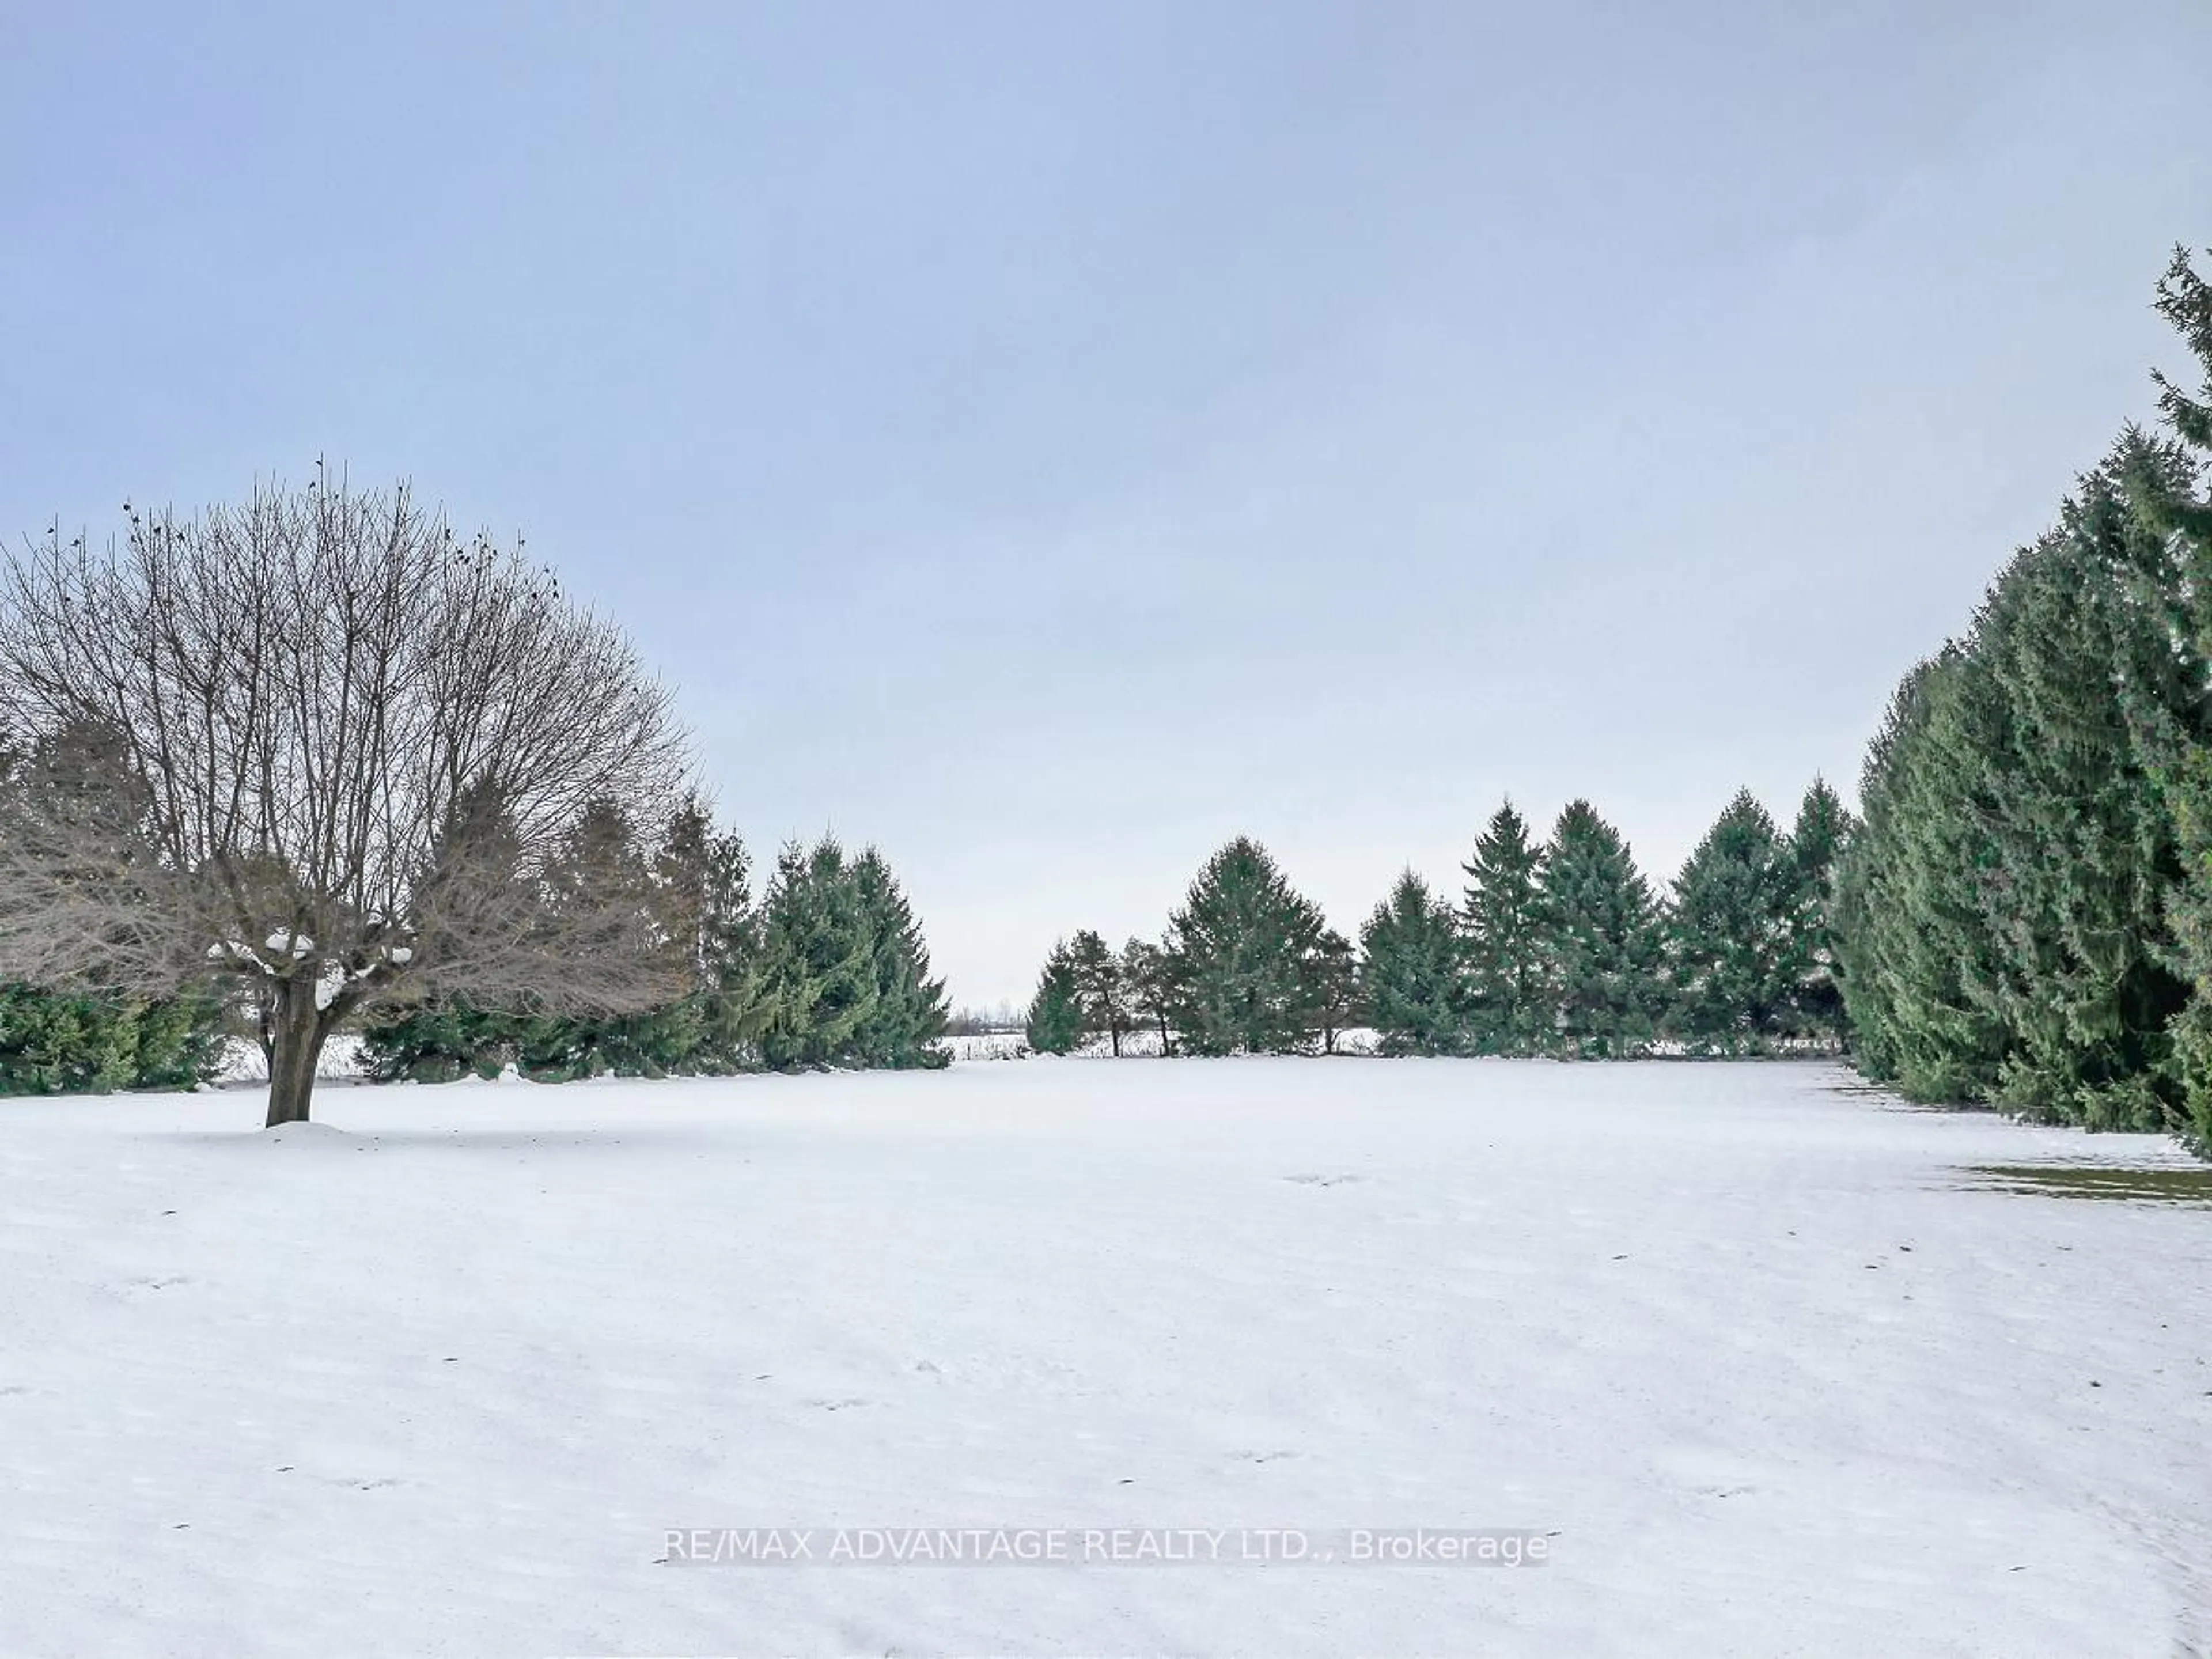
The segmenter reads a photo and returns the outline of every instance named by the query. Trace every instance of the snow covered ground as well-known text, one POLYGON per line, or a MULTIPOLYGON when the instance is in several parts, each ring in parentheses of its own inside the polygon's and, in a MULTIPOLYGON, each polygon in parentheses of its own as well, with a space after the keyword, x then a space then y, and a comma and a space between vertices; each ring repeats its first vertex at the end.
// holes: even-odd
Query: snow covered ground
POLYGON ((252 1092, 0 1104, 0 1654, 1217 1654, 2183 1656, 2212 1650, 2212 1210, 1979 1190, 1965 1167, 2080 1159, 2174 1161, 2166 1146, 1902 1109, 1819 1065, 1020 1061, 922 1074, 567 1086, 324 1087, 316 1124, 264 1133, 252 1092), (1066 1528, 1062 1565, 705 1565, 670 1559, 672 1530, 829 1528, 1066 1528), (1348 1565, 1346 1529, 1421 1527, 1541 1534, 1544 1565, 1348 1565), (1225 1557, 1287 1528, 1333 1562, 1080 1565, 1086 1534, 1119 1528, 1224 1531, 1225 1557))

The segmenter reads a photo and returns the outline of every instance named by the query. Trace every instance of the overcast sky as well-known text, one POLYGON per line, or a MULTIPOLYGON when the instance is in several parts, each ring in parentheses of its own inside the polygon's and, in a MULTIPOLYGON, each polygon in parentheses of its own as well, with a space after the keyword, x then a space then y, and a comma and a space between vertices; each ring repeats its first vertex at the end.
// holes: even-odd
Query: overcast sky
POLYGON ((1056 934, 1157 933, 1201 859, 1233 832, 1258 835, 1348 933, 1407 863, 1450 885, 1480 823, 1509 792, 1540 824, 1587 793, 1663 879, 1740 784, 1786 819, 1814 773, 1855 787, 1861 750, 1899 673, 1962 623, 1987 579, 2127 419, 2149 412, 2147 368, 2174 355, 2148 301, 2172 242, 2212 243, 2212 9, 2200 0, 1456 3, 355 5, 337 9, 0 2, 0 532, 116 527, 124 498, 194 506, 339 459, 362 482, 408 475, 464 521, 514 532, 623 623, 680 695, 717 799, 763 855, 790 834, 879 842, 904 876, 957 1001, 1024 998, 1056 934))

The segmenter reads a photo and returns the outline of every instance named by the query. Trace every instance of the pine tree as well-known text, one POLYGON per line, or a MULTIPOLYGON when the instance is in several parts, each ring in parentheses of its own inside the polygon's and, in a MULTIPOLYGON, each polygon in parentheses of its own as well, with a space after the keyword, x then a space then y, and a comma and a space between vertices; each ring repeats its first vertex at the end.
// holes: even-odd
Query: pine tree
POLYGON ((186 1090, 214 1077, 222 1066, 225 1038, 220 1006, 209 995, 149 1002, 80 994, 58 994, 21 984, 0 985, 0 1095, 104 1092, 129 1089, 186 1090))
MULTIPOLYGON (((495 1076, 517 1059, 531 1020, 519 1012, 487 1010, 469 997, 430 994, 398 1006, 387 1005, 370 1015, 362 1030, 361 1063, 371 1079, 446 1083, 470 1075, 495 1076)), ((512 888, 539 899, 536 881, 521 868, 521 844, 495 791, 487 787, 468 793, 455 804, 438 857, 442 861, 447 846, 463 848, 471 866, 502 869, 512 888)), ((263 1000, 256 1006, 264 1059, 274 1059, 273 1006, 263 1000)), ((458 941, 433 936, 433 949, 442 955, 458 941)), ((434 893, 438 881, 434 872, 428 885, 434 893)))
POLYGON ((1171 921, 1168 954, 1177 996, 1176 1023, 1187 1051, 1200 1054, 1298 1052, 1313 1045, 1325 1028, 1332 975, 1323 955, 1324 923, 1317 907, 1293 890, 1264 847, 1242 836, 1225 845, 1204 866, 1171 921))
POLYGON ((1122 962, 1095 931, 1081 930, 1075 934, 1067 946, 1080 991, 1085 1034, 1108 1036, 1112 1054, 1120 1057, 1123 1036, 1133 1022, 1134 1016, 1122 962))
POLYGON ((1985 915, 1986 868, 1995 861, 1978 823, 1995 806, 1970 790, 1997 737, 1985 667, 1956 643, 1914 670, 1899 686, 1868 756, 1860 788, 1865 822, 1838 867, 1838 905, 1844 993, 1862 1070, 1918 1100, 1963 1102, 1985 1099, 1996 1084, 2011 1042, 2008 1030, 1970 987, 1993 983, 2000 955, 1985 915))
POLYGON ((878 849, 870 846, 852 866, 849 877, 873 957, 875 999, 853 1036, 849 1060, 854 1064, 893 1069, 939 1069, 949 1064, 951 1054, 939 1045, 949 1018, 944 981, 931 977, 929 956, 919 921, 887 861, 878 849))
POLYGON ((2201 694, 2212 681, 2212 501, 2205 495, 2205 467, 2212 459, 2212 286, 2197 273, 2186 249, 2178 247, 2157 291, 2157 309, 2181 336, 2196 361, 2200 384, 2194 392, 2164 374, 2156 375, 2166 443, 2135 443, 2123 463, 2122 476, 2130 504, 2148 536, 2137 550, 2130 587, 2135 599, 2164 623, 2171 649, 2171 668, 2197 696, 2174 703, 2124 682, 2120 688, 2145 771, 2151 779, 2172 841, 2177 871, 2164 896, 2170 939, 2163 960, 2182 983, 2186 1001, 2170 1023, 2172 1050, 2166 1070, 2179 1092, 2189 1136, 2202 1156, 2212 1157, 2212 701, 2201 694))
POLYGON ((1455 919, 1449 907, 1432 896, 1425 883, 1410 869, 1403 872, 1387 899, 1377 906, 1362 929, 1360 982, 1367 1012, 1379 1036, 1382 1054, 1436 1055, 1460 1053, 1465 1040, 1465 1000, 1455 919))
POLYGON ((2014 1037, 1996 1097, 2025 1113, 2098 1128, 2156 1129, 2168 1127, 2169 1024, 2186 1002, 2186 986, 2169 968, 2165 899, 2180 873, 2170 823, 2132 732, 2130 707, 2183 714, 2196 701, 2158 615, 2130 599, 2126 573, 2138 561, 2160 558, 2163 543, 2128 507, 2120 482, 2129 445, 2080 483, 2055 530, 2015 561, 1981 647, 2009 710, 2015 748, 1991 774, 2003 786, 1985 832, 1998 857, 1984 906, 2011 962, 1990 1005, 2014 1037))
POLYGON ((1690 856, 1674 884, 1668 941, 1673 994, 1668 1025, 1691 1052, 1724 1054, 1762 1052, 1787 1029, 1800 885, 1794 860, 1762 805, 1746 790, 1739 792, 1690 856))
POLYGON ((834 838, 826 837, 810 850, 793 842, 781 850, 763 910, 763 963, 772 1011, 760 1035, 763 1063, 780 1070, 844 1064, 878 996, 875 933, 865 916, 842 848, 834 838))
POLYGON ((2160 735, 2180 729, 2197 703, 2197 680, 2142 579, 2168 557, 2168 542, 2130 505, 2124 481, 2168 464, 2133 434, 2065 502, 2057 526, 2014 557, 1991 586, 1968 635, 1921 677, 1912 718, 1877 749, 1868 781, 1868 826, 1846 855, 1838 897, 1846 927, 1844 992, 1855 1021, 1867 1010, 1866 1059, 1917 1098, 1990 1100, 2039 1117, 2101 1127, 2157 1128, 2178 1121, 2170 1029, 2188 998, 2167 928, 2182 862, 2154 757, 2160 735))
POLYGON ((1337 930, 1324 927, 1310 953, 1302 961, 1300 976, 1304 1006, 1319 1033, 1322 1054, 1334 1055, 1344 1034, 1368 1017, 1360 979, 1358 957, 1351 941, 1337 930))
POLYGON ((1162 1057, 1172 1054, 1172 1018, 1180 994, 1174 975, 1174 959, 1164 946, 1133 937, 1124 946, 1121 955, 1121 975, 1127 990, 1133 1016, 1157 1029, 1162 1057))
POLYGON ((1494 814, 1463 870, 1469 878, 1461 913, 1467 983, 1468 1038, 1474 1053, 1522 1055, 1543 1051, 1552 1044, 1557 1029, 1556 1003, 1547 972, 1552 947, 1543 889, 1544 848, 1532 842, 1527 823, 1509 800, 1494 814))
POLYGON ((1582 799, 1564 810, 1546 852, 1544 894, 1552 944, 1550 975, 1559 1000, 1559 1040, 1565 1052, 1578 1057, 1615 1058, 1642 1053, 1654 1036, 1656 1014, 1663 1001, 1659 921, 1650 890, 1620 835, 1582 799))
MULTIPOLYGON (((224 1005, 210 987, 196 987, 176 997, 151 1000, 81 986, 64 990, 0 981, 0 1095, 93 1092, 135 1088, 183 1089, 212 1079, 222 1068, 227 1041, 224 1005)), ((32 745, 21 752, 0 744, 0 788, 68 793, 76 798, 66 810, 85 848, 98 848, 102 858, 121 867, 142 864, 150 856, 143 842, 141 793, 127 787, 111 793, 88 790, 70 763, 113 744, 112 735, 71 727, 46 744, 32 745)), ((0 809, 0 836, 12 833, 11 815, 0 809)))
POLYGON ((372 1081, 451 1082, 471 1075, 494 1077, 517 1058, 530 1023, 525 1017, 488 1012, 459 1000, 437 999, 390 1011, 370 1019, 361 1033, 361 1064, 372 1081))
MULTIPOLYGON (((693 798, 674 813, 664 846, 653 848, 623 804, 607 799, 588 804, 562 852, 545 873, 545 905, 552 912, 601 906, 611 894, 626 894, 636 910, 653 916, 661 951, 684 955, 696 969, 698 887, 703 880, 704 808, 693 798)), ((613 1017, 538 1016, 523 1023, 516 1058, 522 1072, 534 1079, 556 1081, 601 1074, 661 1077, 686 1068, 700 1042, 700 1012, 696 998, 685 998, 643 1012, 613 1017)))
POLYGON ((1991 1101, 2036 1115, 2100 1127, 2180 1128, 2212 1151, 2212 505, 2204 499, 2205 462, 2212 456, 2212 292, 2179 252, 2159 290, 2160 307, 2197 356, 2206 389, 2196 396, 2159 377, 2167 437, 2128 431, 2100 465, 2080 479, 2051 530, 2017 554, 1991 586, 1968 632, 1906 678, 1869 755, 1862 790, 1864 818, 1835 865, 1832 930, 1854 1049, 1862 1068, 1919 1099, 1991 1101))
POLYGON ((750 857, 739 834, 732 831, 710 834, 706 839, 696 946, 699 975, 702 985, 700 1064, 708 1070, 728 1071, 759 1062, 761 1037, 775 1017, 761 933, 761 921, 751 902, 750 857))
POLYGON ((1064 1054, 1079 1046, 1084 1035, 1085 1016, 1079 975, 1066 941, 1057 942, 1048 956, 1027 1014, 1026 1039, 1030 1048, 1042 1054, 1064 1054))
POLYGON ((1836 867, 1856 826, 1838 795, 1823 779, 1816 778, 1803 799, 1788 842, 1789 861, 1795 878, 1795 894, 1786 971, 1790 982, 1788 1024, 1792 1036, 1840 1046, 1845 1040, 1847 1025, 1840 983, 1836 927, 1836 867))

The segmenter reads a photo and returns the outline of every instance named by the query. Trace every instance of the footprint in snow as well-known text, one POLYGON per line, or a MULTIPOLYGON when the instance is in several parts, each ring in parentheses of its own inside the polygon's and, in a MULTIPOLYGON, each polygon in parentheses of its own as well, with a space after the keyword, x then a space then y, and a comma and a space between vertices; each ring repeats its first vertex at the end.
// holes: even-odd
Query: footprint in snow
POLYGON ((1278 1449, 1273 1451, 1262 1452, 1246 1450, 1236 1451, 1229 1454, 1233 1459, 1262 1464, 1280 1460, 1298 1458, 1302 1454, 1295 1450, 1278 1449))
POLYGON ((854 1407, 863 1407, 872 1404, 869 1401, 859 1398, 845 1398, 837 1400, 820 1399, 812 1399, 804 1401, 805 1405, 826 1411, 833 1412, 854 1407))
POLYGON ((1359 1182, 1363 1177, 1356 1174, 1324 1175, 1313 1173, 1285 1176, 1284 1180, 1295 1184, 1325 1187, 1359 1182))

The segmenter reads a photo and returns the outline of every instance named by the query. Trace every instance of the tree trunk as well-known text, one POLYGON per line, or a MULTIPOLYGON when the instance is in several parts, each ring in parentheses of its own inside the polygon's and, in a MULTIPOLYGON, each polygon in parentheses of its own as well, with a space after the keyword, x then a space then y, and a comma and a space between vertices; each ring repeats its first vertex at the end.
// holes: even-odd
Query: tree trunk
POLYGON ((275 1041, 272 1023, 273 995, 264 984, 256 989, 254 999, 257 1041, 264 1057, 264 1065, 273 1072, 275 1052, 275 1041))
POLYGON ((271 1021, 274 1045, 270 1070, 270 1102, 265 1127, 308 1120, 312 1094, 326 1032, 322 1012, 314 1003, 316 987, 312 981, 287 982, 275 988, 271 1021))

